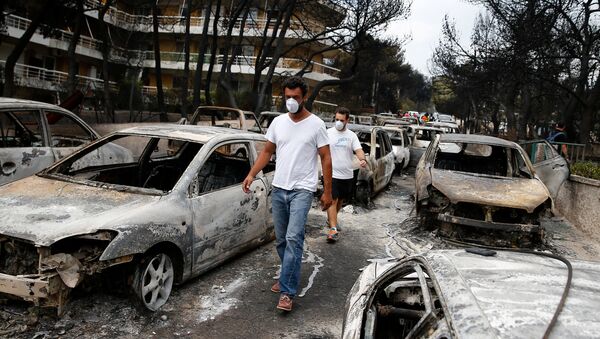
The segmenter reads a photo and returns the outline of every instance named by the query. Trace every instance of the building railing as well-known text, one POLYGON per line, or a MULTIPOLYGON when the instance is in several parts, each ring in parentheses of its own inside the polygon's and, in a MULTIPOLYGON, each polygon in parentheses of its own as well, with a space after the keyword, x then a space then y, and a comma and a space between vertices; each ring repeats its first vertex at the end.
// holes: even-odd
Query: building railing
MULTIPOLYGON (((25 87, 30 87, 51 90, 63 90, 62 86, 68 81, 68 73, 60 71, 47 69, 39 67, 17 63, 14 70, 14 80, 17 85, 25 87)), ((77 87, 82 88, 90 87, 91 88, 102 88, 105 80, 81 75, 76 75, 77 87)), ((111 89, 116 91, 117 87, 116 82, 109 82, 111 89)), ((4 68, 6 63, 4 60, 0 60, 0 67, 4 68)), ((4 79, 4 72, 2 72, 2 79, 4 79)))
MULTIPOLYGON (((128 62, 134 64, 143 62, 145 60, 154 60, 154 52, 150 51, 132 50, 114 46, 111 49, 111 59, 116 62, 124 63, 128 62)), ((6 17, 7 26, 22 30, 26 30, 31 21, 28 19, 11 14, 6 17)), ((82 35, 79 40, 78 45, 79 46, 97 51, 101 51, 103 41, 82 35)), ((311 66, 313 72, 330 75, 338 78, 340 70, 336 68, 312 61, 311 66)), ((305 61, 294 58, 280 58, 276 67, 295 69, 299 69, 304 66, 305 61)), ((176 52, 162 51, 161 56, 161 62, 184 62, 184 52, 176 52)), ((256 56, 236 56, 232 63, 233 65, 248 66, 253 66, 256 62, 256 56)), ((66 43, 70 43, 73 33, 62 30, 58 30, 56 35, 52 38, 66 43)), ((197 63, 198 53, 190 53, 190 63, 193 64, 197 63)), ((226 57, 220 54, 216 59, 216 64, 222 65, 226 57)), ((210 56, 208 53, 205 57, 205 63, 210 62, 210 56)))
MULTIPOLYGON (((127 29, 145 32, 149 32, 152 28, 152 16, 148 15, 136 15, 128 13, 111 6, 107 11, 105 17, 110 18, 114 24, 127 29)), ((322 32, 326 26, 316 20, 306 19, 301 21, 297 20, 290 20, 290 24, 288 31, 296 33, 297 36, 308 36, 317 32, 322 32)), ((158 16, 159 26, 162 31, 172 31, 177 27, 179 31, 185 28, 185 16, 158 16)), ((248 17, 244 27, 244 32, 250 32, 254 30, 260 35, 267 25, 274 26, 265 18, 256 18, 248 17)), ((197 17, 193 15, 190 19, 190 26, 197 29, 204 26, 205 16, 197 17)), ((100 9, 103 5, 99 0, 85 0, 85 7, 89 9, 100 9)), ((228 27, 231 18, 227 17, 219 17, 219 27, 224 28, 228 27)), ((238 30, 241 28, 242 18, 237 18, 234 28, 238 30)), ((209 17, 209 28, 212 32, 212 24, 215 17, 209 17)))

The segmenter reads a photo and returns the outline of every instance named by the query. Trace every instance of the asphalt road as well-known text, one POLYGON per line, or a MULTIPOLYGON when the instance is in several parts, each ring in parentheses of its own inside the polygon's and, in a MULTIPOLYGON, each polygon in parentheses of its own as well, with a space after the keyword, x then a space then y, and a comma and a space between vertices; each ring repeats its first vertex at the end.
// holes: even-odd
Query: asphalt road
MULTIPOLYGON (((376 197, 370 209, 349 206, 340 216, 342 227, 340 240, 332 245, 325 241, 325 213, 318 209, 316 199, 306 227, 306 238, 300 295, 295 299, 293 312, 287 314, 275 309, 278 295, 271 292, 270 288, 280 267, 273 242, 232 260, 218 268, 175 288, 168 302, 160 311, 153 313, 136 308, 127 293, 109 284, 77 290, 67 308, 66 315, 59 319, 51 310, 41 310, 24 303, 0 300, 0 337, 45 338, 136 338, 140 337, 161 338, 193 337, 198 338, 340 338, 346 297, 362 269, 371 258, 399 257, 433 248, 445 248, 450 246, 417 226, 416 218, 412 217, 414 181, 413 177, 395 176, 390 186, 376 197)), ((560 252, 584 259, 600 260, 599 242, 574 231, 559 220, 552 220, 548 226, 551 245, 560 252)))

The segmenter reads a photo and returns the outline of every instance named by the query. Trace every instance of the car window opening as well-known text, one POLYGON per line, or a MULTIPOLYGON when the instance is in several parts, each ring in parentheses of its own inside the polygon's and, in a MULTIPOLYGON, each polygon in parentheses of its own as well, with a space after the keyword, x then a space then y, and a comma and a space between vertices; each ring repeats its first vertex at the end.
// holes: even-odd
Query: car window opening
POLYGON ((246 144, 227 144, 220 147, 214 151, 204 163, 202 167, 193 181, 190 188, 190 195, 195 196, 242 183, 251 167, 248 156, 249 152, 246 144))
POLYGON ((520 177, 531 178, 533 177, 526 164, 521 154, 516 150, 511 148, 493 145, 469 143, 440 143, 435 158, 434 168, 438 169, 480 174, 505 177, 520 177))
POLYGON ((423 270, 418 263, 404 268, 401 273, 384 280, 377 289, 366 315, 363 331, 363 338, 397 338, 416 337, 427 334, 434 330, 438 333, 437 337, 444 338, 447 327, 443 323, 435 325, 436 319, 443 319, 443 310, 430 278, 423 270))
POLYGON ((68 159, 64 163, 48 172, 48 174, 58 174, 79 180, 132 187, 152 189, 167 192, 173 188, 196 155, 201 148, 203 144, 173 139, 139 136, 127 136, 117 135, 103 143, 94 145, 68 159))

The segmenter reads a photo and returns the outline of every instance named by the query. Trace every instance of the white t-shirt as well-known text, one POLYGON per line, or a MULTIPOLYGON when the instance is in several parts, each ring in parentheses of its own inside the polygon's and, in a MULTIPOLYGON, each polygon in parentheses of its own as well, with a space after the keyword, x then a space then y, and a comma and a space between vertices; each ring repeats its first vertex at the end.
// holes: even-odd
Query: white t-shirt
POLYGON ((298 123, 292 121, 288 114, 282 114, 274 119, 267 131, 266 136, 268 140, 276 145, 276 167, 273 182, 273 186, 283 189, 289 190, 298 189, 304 189, 315 192, 317 188, 318 178, 318 148, 328 145, 328 139, 325 124, 321 119, 312 114, 298 123))
POLYGON ((334 127, 327 130, 329 140, 333 171, 332 177, 338 179, 353 179, 353 152, 361 148, 360 141, 355 133, 346 128, 345 130, 340 132, 334 127))

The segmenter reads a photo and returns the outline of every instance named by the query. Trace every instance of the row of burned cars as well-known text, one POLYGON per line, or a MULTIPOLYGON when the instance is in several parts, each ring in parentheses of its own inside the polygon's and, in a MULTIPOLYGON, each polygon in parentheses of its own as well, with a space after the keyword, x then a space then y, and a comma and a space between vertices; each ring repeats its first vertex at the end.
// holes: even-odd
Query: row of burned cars
MULTIPOLYGON (((274 237, 269 198, 275 158, 256 178, 246 195, 240 186, 265 142, 262 132, 268 127, 268 113, 257 117, 220 109, 198 110, 191 119, 175 124, 146 124, 100 136, 75 115, 51 105, 0 98, 0 165, 2 172, 0 187, 0 293, 57 308, 61 314, 71 290, 93 275, 117 267, 126 268, 127 282, 141 307, 156 311, 167 302, 174 285, 200 274, 249 249, 271 241, 274 237), (33 168, 37 159, 43 159, 44 170, 33 168)), ((538 337, 553 327, 553 337, 596 337, 600 330, 596 309, 600 302, 600 269, 596 263, 571 261, 568 282, 565 264, 550 256, 478 249, 433 251, 401 259, 391 258, 377 260, 365 269, 348 295, 343 333, 345 338, 538 337)), ((359 137, 369 165, 356 173, 356 199, 368 200, 389 183, 396 167, 401 170, 416 158, 416 209, 426 228, 436 224, 445 236, 458 235, 460 240, 478 240, 477 229, 489 231, 492 239, 505 239, 496 245, 513 246, 526 233, 529 245, 543 240, 542 219, 553 214, 553 196, 568 174, 568 165, 550 144, 541 141, 518 144, 487 136, 447 133, 439 127, 349 125, 359 137), (409 150, 421 141, 421 155, 409 150), (393 148, 401 145, 403 155, 393 148)))

